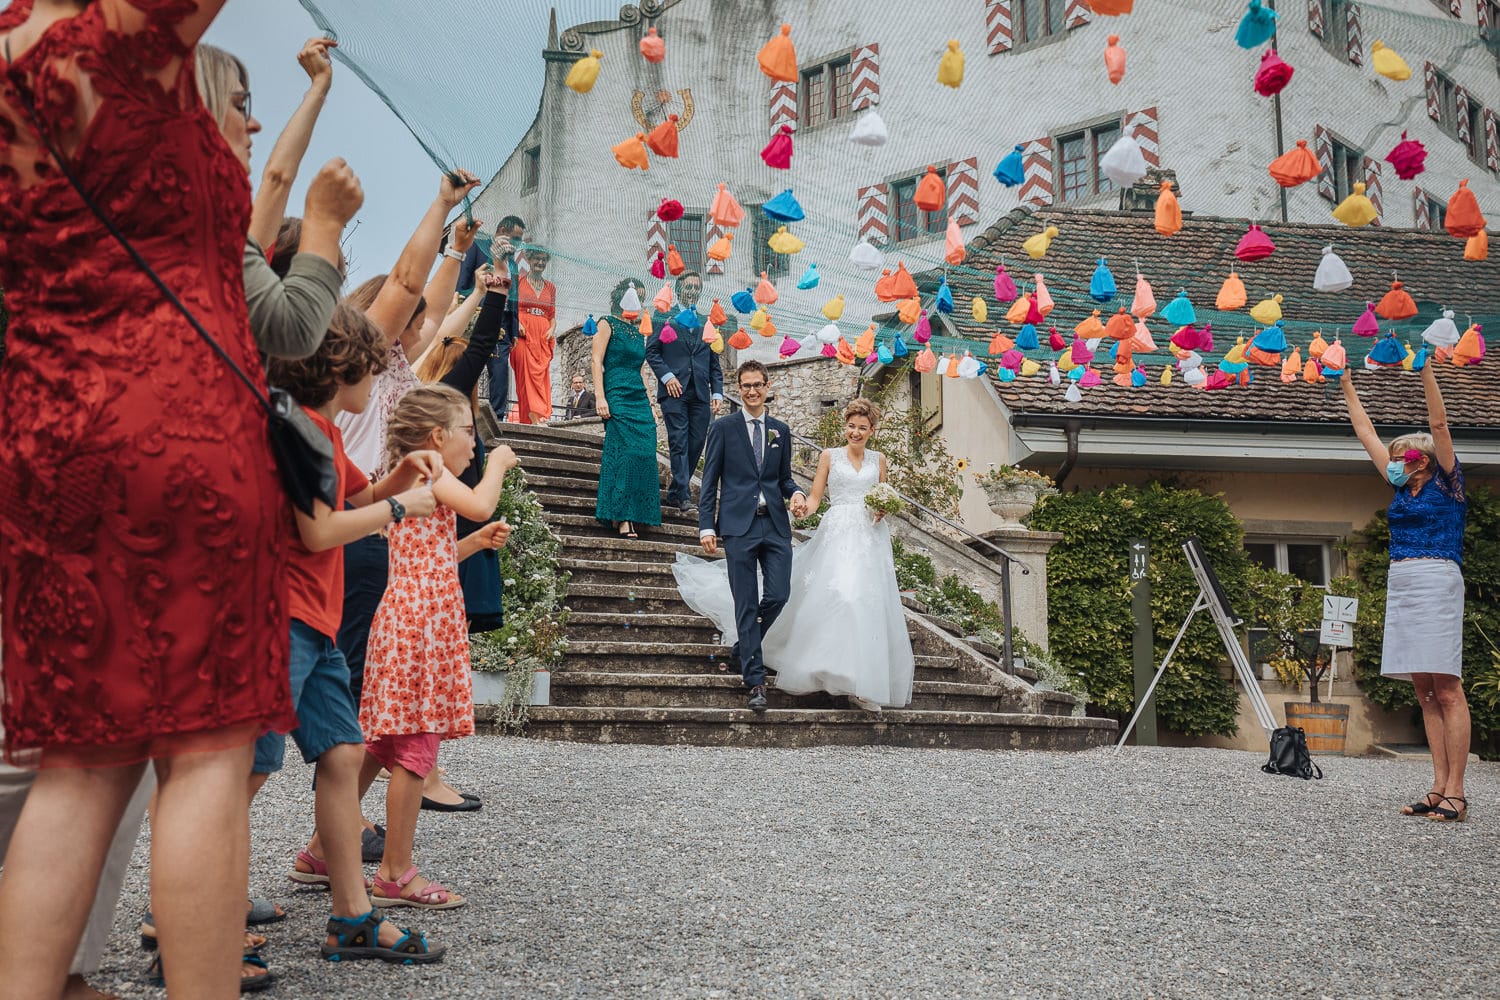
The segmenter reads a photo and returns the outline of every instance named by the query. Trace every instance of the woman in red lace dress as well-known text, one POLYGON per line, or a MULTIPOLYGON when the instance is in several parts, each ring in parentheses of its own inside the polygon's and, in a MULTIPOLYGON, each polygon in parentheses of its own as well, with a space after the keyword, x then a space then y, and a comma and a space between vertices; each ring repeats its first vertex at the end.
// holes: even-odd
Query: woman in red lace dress
POLYGON ((154 761, 160 790, 153 817, 153 905, 172 995, 227 998, 238 993, 248 847, 246 783, 255 735, 296 725, 288 693, 282 495, 258 404, 106 232, 53 163, 40 134, 60 147, 82 184, 239 365, 258 379, 260 367, 247 322, 241 268, 250 207, 247 173, 250 117, 243 143, 226 142, 195 91, 191 50, 225 0, 14 0, 0 16, 0 282, 11 317, 0 381, 0 598, 6 755, 42 767, 13 836, 0 882, 0 998, 59 995, 111 833, 146 761, 154 761))

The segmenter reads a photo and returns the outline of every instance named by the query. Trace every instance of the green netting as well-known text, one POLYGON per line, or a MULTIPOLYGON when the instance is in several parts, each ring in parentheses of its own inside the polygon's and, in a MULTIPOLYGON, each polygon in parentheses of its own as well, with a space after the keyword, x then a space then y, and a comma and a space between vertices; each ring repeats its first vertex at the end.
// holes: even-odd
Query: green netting
MULTIPOLYGON (((341 41, 335 55, 382 97, 441 168, 466 167, 487 180, 498 172, 538 114, 552 114, 576 134, 586 130, 604 150, 640 129, 627 111, 601 98, 558 89, 559 99, 541 110, 549 9, 526 0, 492 0, 482 7, 449 0, 374 6, 366 0, 300 0, 319 25, 341 41)), ((644 173, 623 170, 606 159, 591 182, 564 193, 570 224, 528 234, 569 267, 557 298, 563 323, 606 311, 608 291, 623 277, 641 278, 654 291, 642 238, 624 249, 596 240, 589 221, 615 216, 643 220, 664 195, 706 208, 716 182, 726 180, 750 209, 749 189, 775 194, 812 174, 848 190, 910 167, 911 150, 847 148, 848 153, 815 159, 800 151, 790 172, 772 171, 759 162, 764 127, 736 134, 711 127, 684 133, 681 157, 644 173)), ((647 94, 677 91, 706 77, 740 73, 746 80, 733 91, 734 115, 764 124, 767 85, 740 39, 769 39, 783 18, 794 24, 818 14, 809 4, 752 0, 679 0, 678 9, 701 3, 715 30, 675 37, 670 30, 681 10, 667 7, 659 22, 609 0, 564 0, 553 5, 559 32, 594 20, 659 23, 669 48, 666 63, 652 68, 633 51, 636 34, 582 35, 585 47, 601 37, 610 43, 600 83, 623 76, 647 94)), ((1357 6, 1365 67, 1359 90, 1337 96, 1292 84, 1283 96, 1287 120, 1316 121, 1312 108, 1355 102, 1364 110, 1350 117, 1368 136, 1423 115, 1423 58, 1445 67, 1485 65, 1494 73, 1494 34, 1476 28, 1471 3, 1460 20, 1413 2, 1408 10, 1362 2, 1357 6), (1404 84, 1378 80, 1368 70, 1370 43, 1379 37, 1408 59, 1415 76, 1404 84)), ((1144 33, 1139 15, 1107 20, 1108 30, 1090 27, 1091 45, 1102 51, 1107 31, 1120 33, 1128 49, 1181 58, 1185 70, 1174 85, 1190 90, 1200 74, 1232 75, 1249 89, 1262 50, 1244 51, 1234 44, 1234 25, 1246 6, 1239 0, 1198 0, 1166 27, 1158 16, 1144 33)), ((851 206, 816 214, 790 227, 809 247, 792 258, 772 315, 780 332, 803 339, 826 323, 819 310, 837 292, 867 296, 874 274, 853 269, 846 257, 857 241, 856 213, 851 206), (815 259, 823 279, 815 291, 795 291, 796 278, 815 259)), ((995 188, 990 171, 1016 141, 1048 132, 1056 122, 1027 121, 1023 97, 1003 107, 968 86, 934 96, 973 104, 981 188, 995 188)), ((1176 124, 1162 166, 1208 177, 1228 164, 1263 172, 1266 164, 1227 149, 1223 129, 1198 135, 1176 124)), ((1325 3, 1325 41, 1310 55, 1306 1, 1282 3, 1281 31, 1298 33, 1300 58, 1340 59, 1347 42, 1347 3, 1325 3)), ((1054 270, 1039 262, 1059 308, 1053 319, 1066 335, 1087 311, 1090 269, 1054 270)), ((1226 254, 1223 268, 1186 287, 1222 346, 1255 327, 1247 314, 1216 314, 1209 307, 1233 255, 1226 254)), ((931 15, 949 17, 971 61, 985 58, 985 22, 976 3, 933 4, 931 15)), ((864 19, 889 60, 904 42, 882 6, 846 0, 849 19, 864 19)), ((1282 252, 1299 251, 1312 261, 1329 236, 1274 229, 1280 211, 1274 202, 1250 213, 1265 220, 1282 252)), ((894 247, 888 261, 904 260, 911 273, 943 267, 941 235, 931 244, 894 247)), ((1463 316, 1500 319, 1500 288, 1475 287, 1471 301, 1445 303, 1463 316)), ((745 286, 743 263, 732 271, 740 280, 710 279, 704 296, 723 299, 745 286)), ((937 335, 935 350, 982 353, 987 340, 937 335)), ((964 229, 970 239, 1019 200, 1011 188, 996 212, 987 193, 980 225, 964 229)), ((1398 181, 1386 167, 1385 206, 1410 197, 1410 183, 1398 181)), ((987 283, 993 272, 949 267, 950 284, 987 283)), ((1127 304, 1134 272, 1126 261, 1111 261, 1127 304)), ((870 317, 849 312, 840 325, 851 344, 870 317)), ((742 261, 754 232, 749 218, 736 232, 735 254, 742 261)), ((1313 326, 1287 316, 1293 343, 1306 343, 1313 326)), ((1235 126, 1250 132, 1274 128, 1269 109, 1264 119, 1235 126)), ((1002 310, 991 300, 988 328, 1003 327, 1002 310)), ((1176 289, 1157 286, 1158 301, 1164 306, 1176 289)), ((1288 131, 1285 146, 1310 135, 1288 131)), ((1380 160, 1390 150, 1371 146, 1369 154, 1380 160)), ((1251 288, 1250 303, 1272 291, 1251 288)), ((1142 364, 1165 361, 1165 357, 1140 356, 1142 364)), ((698 107, 698 116, 713 116, 717 109, 698 107)), ((1197 208, 1187 190, 1183 208, 1197 208)), ((1161 345, 1171 334, 1152 330, 1161 345)), ((647 14, 663 7, 647 1, 647 14)))

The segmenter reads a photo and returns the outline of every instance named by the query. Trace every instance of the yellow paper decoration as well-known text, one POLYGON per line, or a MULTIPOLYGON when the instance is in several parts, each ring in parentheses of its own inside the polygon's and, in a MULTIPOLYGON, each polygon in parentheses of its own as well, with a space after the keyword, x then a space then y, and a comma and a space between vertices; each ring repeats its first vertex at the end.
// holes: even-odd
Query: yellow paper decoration
POLYGON ((831 322, 835 322, 841 318, 845 303, 844 298, 842 294, 837 294, 834 298, 829 300, 825 305, 822 310, 823 315, 831 322))
POLYGON ((1036 361, 1030 358, 1026 358, 1022 363, 1020 369, 1020 374, 1027 377, 1037 375, 1041 370, 1041 365, 1036 361))
POLYGON ((1278 294, 1273 297, 1262 300, 1250 310, 1250 315, 1259 323, 1266 326, 1273 324, 1278 320, 1282 318, 1283 314, 1280 304, 1283 300, 1283 296, 1278 294))
POLYGON ((769 318, 767 311, 763 307, 757 309, 753 312, 748 324, 750 328, 759 331, 764 327, 769 318))
POLYGON ((1398 81, 1409 80, 1412 74, 1410 67, 1402 57, 1386 46, 1379 39, 1372 43, 1372 63, 1374 71, 1379 75, 1398 81))
POLYGON ((977 296, 973 298, 971 305, 971 312, 973 317, 976 322, 983 323, 987 321, 987 307, 986 302, 983 297, 977 296))
POLYGON ((1059 234, 1057 227, 1049 225, 1042 231, 1028 238, 1023 244, 1023 248, 1032 259, 1040 259, 1045 256, 1050 246, 1051 240, 1059 234))
POLYGON ((1173 375, 1171 365, 1163 366, 1160 382, 1163 386, 1169 386, 1172 382, 1173 375))
POLYGON ((1371 201, 1365 194, 1366 186, 1361 182, 1356 182, 1350 195, 1345 198, 1331 213, 1337 220, 1351 227, 1357 227, 1369 224, 1377 219, 1378 215, 1371 201))
POLYGON ((565 79, 565 85, 581 94, 586 94, 592 89, 596 82, 600 71, 600 63, 603 53, 596 49, 592 49, 588 56, 575 63, 570 69, 565 79))
POLYGON ((785 255, 796 254, 804 248, 805 243, 787 230, 787 226, 782 225, 768 240, 768 246, 775 253, 785 255))
POLYGON ((1225 360, 1230 363, 1235 364, 1247 363, 1245 352, 1245 340, 1243 336, 1238 337, 1235 345, 1226 355, 1225 360))
POLYGON ((960 44, 958 40, 948 40, 947 45, 947 50, 941 58, 937 76, 937 81, 941 84, 957 89, 961 84, 964 76, 964 55, 960 49, 960 44))

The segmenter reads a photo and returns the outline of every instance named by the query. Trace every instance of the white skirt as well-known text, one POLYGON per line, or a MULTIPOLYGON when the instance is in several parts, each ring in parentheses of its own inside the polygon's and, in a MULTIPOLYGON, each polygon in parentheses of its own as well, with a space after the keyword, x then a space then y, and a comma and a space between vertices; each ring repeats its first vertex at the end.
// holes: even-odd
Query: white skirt
POLYGON ((1381 668, 1381 675, 1409 681, 1413 674, 1425 673, 1462 676, 1463 616, 1465 589, 1461 568, 1451 560, 1411 559, 1390 563, 1381 668))

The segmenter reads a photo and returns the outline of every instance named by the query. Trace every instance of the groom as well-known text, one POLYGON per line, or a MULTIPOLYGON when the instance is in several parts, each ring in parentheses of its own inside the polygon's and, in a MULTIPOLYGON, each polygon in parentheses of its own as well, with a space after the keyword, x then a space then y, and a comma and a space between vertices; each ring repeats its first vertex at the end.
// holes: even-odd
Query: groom
POLYGON ((768 385, 767 368, 752 359, 741 364, 737 375, 743 410, 717 419, 709 428, 700 499, 700 542, 707 555, 715 555, 722 537, 735 610, 738 641, 735 646, 745 684, 750 690, 748 708, 763 713, 767 706, 762 639, 789 599, 792 562, 791 527, 784 501, 790 499, 794 516, 801 517, 806 513, 806 498, 791 476, 791 437, 788 425, 765 414, 768 385), (759 592, 757 569, 764 582, 764 593, 759 592))

